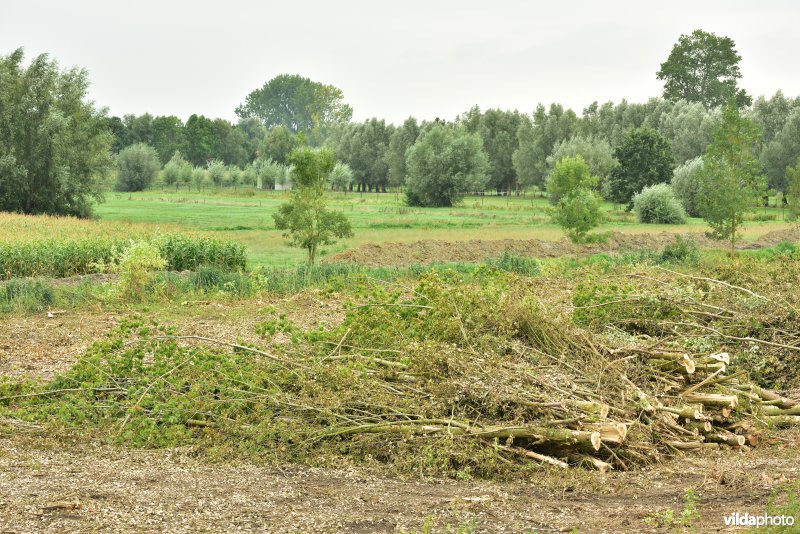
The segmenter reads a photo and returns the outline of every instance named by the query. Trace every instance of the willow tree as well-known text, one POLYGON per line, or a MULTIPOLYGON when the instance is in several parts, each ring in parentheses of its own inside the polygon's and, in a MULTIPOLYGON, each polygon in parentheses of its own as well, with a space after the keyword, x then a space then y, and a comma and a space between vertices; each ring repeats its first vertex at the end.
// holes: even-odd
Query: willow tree
POLYGON ((34 214, 76 215, 84 217, 90 215, 93 201, 102 199, 103 180, 114 163, 109 152, 113 141, 104 112, 87 99, 88 77, 86 70, 74 68, 62 71, 57 63, 44 54, 34 58, 27 67, 23 66, 23 49, 18 49, 8 56, 0 57, 0 210, 34 214))

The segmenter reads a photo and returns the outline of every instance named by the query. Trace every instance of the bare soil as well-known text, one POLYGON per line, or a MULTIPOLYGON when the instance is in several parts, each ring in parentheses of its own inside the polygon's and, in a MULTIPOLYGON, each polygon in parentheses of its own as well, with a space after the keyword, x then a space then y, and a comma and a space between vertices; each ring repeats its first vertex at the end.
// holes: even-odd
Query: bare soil
MULTIPOLYGON (((436 262, 478 262, 497 257, 507 250, 519 255, 540 258, 551 258, 565 256, 585 256, 598 253, 616 253, 646 248, 658 250, 675 241, 675 235, 690 236, 703 248, 713 248, 725 246, 701 233, 679 234, 665 232, 628 234, 616 231, 606 243, 576 245, 565 239, 550 241, 534 239, 524 240, 479 240, 457 241, 428 240, 406 243, 367 244, 326 257, 325 262, 345 262, 376 266, 406 265, 415 263, 426 264, 436 262)), ((768 232, 753 242, 740 243, 738 248, 749 249, 772 246, 783 241, 800 241, 800 230, 793 228, 768 232)))
POLYGON ((0 441, 0 532, 322 532, 392 533, 420 531, 426 519, 435 526, 431 532, 447 532, 446 527, 473 524, 476 532, 498 533, 545 532, 626 533, 671 531, 648 523, 644 520, 669 508, 680 516, 688 487, 701 496, 700 518, 692 523, 694 532, 727 532, 722 516, 735 512, 764 513, 773 490, 800 478, 800 440, 794 438, 744 453, 729 450, 706 456, 688 455, 648 469, 625 473, 603 474, 573 470, 557 472, 543 470, 540 477, 512 482, 433 480, 403 480, 355 469, 343 470, 289 466, 281 467, 246 464, 210 464, 192 456, 191 451, 142 451, 83 444, 55 445, 28 433, 0 441))

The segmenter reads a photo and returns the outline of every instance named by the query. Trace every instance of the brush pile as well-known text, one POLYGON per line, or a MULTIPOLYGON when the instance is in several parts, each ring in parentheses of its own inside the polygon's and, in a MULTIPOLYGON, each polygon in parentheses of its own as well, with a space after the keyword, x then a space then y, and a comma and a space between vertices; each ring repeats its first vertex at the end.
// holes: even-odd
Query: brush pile
POLYGON ((800 402, 750 382, 749 375, 768 375, 796 360, 800 344, 793 329, 798 317, 791 303, 781 304, 729 282, 654 268, 639 272, 628 269, 622 274, 583 277, 577 286, 557 292, 554 279, 520 277, 489 269, 469 277, 455 272, 424 274, 407 286, 366 279, 351 291, 354 297, 341 324, 307 332, 277 313, 258 325, 266 347, 247 346, 198 337, 182 337, 169 329, 135 322, 124 325, 117 336, 94 345, 74 368, 48 385, 0 384, 0 416, 26 422, 53 422, 99 429, 123 443, 139 446, 193 445, 315 465, 331 465, 343 460, 389 464, 399 472, 497 477, 542 464, 624 470, 684 451, 757 446, 761 434, 780 426, 800 424, 800 402))

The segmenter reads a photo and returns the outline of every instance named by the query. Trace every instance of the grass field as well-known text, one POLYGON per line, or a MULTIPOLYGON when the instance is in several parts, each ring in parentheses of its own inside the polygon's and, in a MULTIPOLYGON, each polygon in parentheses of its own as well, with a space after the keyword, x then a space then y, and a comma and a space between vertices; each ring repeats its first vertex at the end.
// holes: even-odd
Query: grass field
MULTIPOLYGON (((329 254, 368 243, 406 242, 430 239, 457 241, 476 239, 530 239, 555 240, 563 237, 563 231, 549 220, 547 199, 534 196, 486 197, 469 197, 459 206, 447 208, 412 208, 405 206, 402 194, 351 194, 331 193, 331 207, 345 212, 353 224, 354 236, 324 250, 322 254, 329 254)), ((247 245, 251 266, 294 266, 305 260, 303 251, 287 246, 280 232, 274 228, 272 215, 280 204, 287 199, 288 193, 275 191, 210 194, 181 192, 111 193, 107 195, 106 202, 97 206, 96 213, 100 222, 79 222, 79 231, 114 231, 109 223, 124 223, 121 232, 151 232, 156 228, 209 232, 218 237, 237 241, 247 245), (93 225, 102 230, 86 230, 93 225)), ((638 224, 633 216, 607 203, 603 206, 607 219, 599 231, 620 231, 628 233, 706 231, 703 220, 692 219, 684 226, 638 224)), ((744 239, 753 239, 770 230, 784 228, 781 210, 770 208, 756 211, 775 219, 767 222, 748 222, 743 233, 744 239)))

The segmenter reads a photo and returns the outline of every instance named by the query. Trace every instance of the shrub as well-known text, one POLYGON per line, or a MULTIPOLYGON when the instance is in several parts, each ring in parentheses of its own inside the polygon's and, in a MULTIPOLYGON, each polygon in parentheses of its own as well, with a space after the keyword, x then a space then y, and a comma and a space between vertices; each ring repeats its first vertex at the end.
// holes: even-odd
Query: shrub
POLYGON ((635 195, 633 199, 634 210, 640 223, 650 224, 681 224, 686 222, 686 213, 680 202, 675 196, 670 185, 662 183, 644 188, 639 194, 635 195))
POLYGON ((692 217, 700 217, 701 213, 698 199, 702 186, 703 170, 704 166, 702 157, 698 157, 684 163, 675 169, 671 183, 674 194, 679 199, 688 215, 692 217))
POLYGON ((528 257, 519 255, 509 250, 505 250, 502 255, 492 262, 493 266, 501 270, 527 276, 533 276, 539 274, 541 269, 541 263, 535 258, 528 257))
POLYGON ((660 262, 665 263, 696 262, 699 258, 700 253, 696 241, 690 237, 685 238, 677 234, 674 243, 665 246, 659 258, 660 262))
POLYGON ((157 153, 153 147, 142 143, 137 143, 122 150, 117 157, 118 174, 115 189, 122 192, 129 192, 142 191, 151 185, 160 169, 160 163, 157 153))
POLYGON ((164 269, 167 263, 161 255, 158 249, 154 244, 146 242, 135 242, 117 257, 115 269, 120 273, 119 286, 119 291, 125 298, 138 301, 145 296, 147 287, 153 280, 153 271, 164 269))

